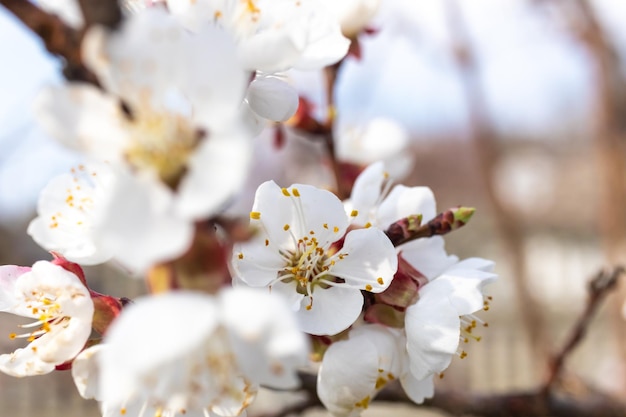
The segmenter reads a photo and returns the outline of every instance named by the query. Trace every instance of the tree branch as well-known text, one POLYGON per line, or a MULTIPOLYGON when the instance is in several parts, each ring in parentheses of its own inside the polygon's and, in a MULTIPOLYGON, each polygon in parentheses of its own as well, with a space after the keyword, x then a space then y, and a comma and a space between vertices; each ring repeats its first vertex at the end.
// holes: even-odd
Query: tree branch
POLYGON ((58 17, 42 10, 28 1, 24 0, 0 0, 0 4, 10 11, 13 14, 26 26, 41 38, 47 50, 51 53, 65 59, 64 76, 69 80, 84 81, 97 84, 96 77, 83 65, 81 57, 80 48, 83 32, 72 28, 68 26, 58 17))
POLYGON ((617 286, 618 280, 625 272, 624 268, 620 266, 610 271, 600 271, 596 275, 590 282, 588 286, 589 297, 585 309, 579 318, 571 332, 566 342, 560 351, 551 358, 549 365, 549 373, 543 389, 546 392, 550 390, 558 379, 561 373, 565 361, 569 355, 578 345, 583 339, 594 314, 605 297, 617 286))

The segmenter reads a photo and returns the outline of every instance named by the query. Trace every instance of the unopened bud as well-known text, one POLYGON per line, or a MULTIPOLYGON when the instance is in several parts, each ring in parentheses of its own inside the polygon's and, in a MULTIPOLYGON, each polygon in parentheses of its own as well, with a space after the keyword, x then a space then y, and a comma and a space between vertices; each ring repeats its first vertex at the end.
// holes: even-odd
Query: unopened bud
POLYGON ((398 246, 409 241, 421 238, 430 237, 437 235, 443 235, 460 228, 466 224, 475 212, 475 208, 465 207, 457 207, 445 211, 441 213, 424 225, 421 225, 421 214, 417 222, 416 215, 408 216, 390 225, 386 232, 387 235, 394 245, 398 246))
POLYGON ((123 307, 123 304, 120 299, 110 296, 96 293, 92 293, 92 300, 94 304, 94 312, 92 324, 92 328, 103 336, 110 324, 120 313, 123 307))

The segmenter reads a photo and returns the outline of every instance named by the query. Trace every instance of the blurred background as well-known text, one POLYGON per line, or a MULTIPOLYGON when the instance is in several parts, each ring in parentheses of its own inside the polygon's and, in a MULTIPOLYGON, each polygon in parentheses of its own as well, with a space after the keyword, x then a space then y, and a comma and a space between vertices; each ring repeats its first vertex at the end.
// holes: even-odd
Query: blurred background
MULTIPOLYGON (((500 280, 489 288, 493 307, 480 315, 490 326, 482 331, 482 341, 469 343, 467 359, 456 359, 439 384, 441 388, 486 393, 536 388, 545 379, 549 356, 558 349, 585 306, 587 282, 599 269, 626 263, 626 36, 626 3, 622 0, 383 0, 372 27, 375 33, 361 36, 361 59, 349 58, 341 70, 336 90, 339 128, 364 125, 372 119, 390 120, 406 128, 412 162, 402 183, 433 188, 441 210, 461 204, 478 208, 470 224, 446 237, 448 251, 463 257, 479 256, 495 260, 500 280)), ((49 256, 32 242, 24 231, 35 213, 38 192, 54 174, 65 172, 79 161, 78 156, 61 148, 34 124, 29 103, 42 85, 61 82, 57 60, 48 56, 39 41, 0 7, 0 202, 0 264, 28 265, 49 256)), ((618 397, 626 394, 626 326, 623 308, 626 286, 613 293, 593 321, 583 342, 568 360, 565 389, 575 392, 590 386, 618 397)), ((7 416, 98 416, 96 404, 78 398, 68 373, 19 380, 0 375, 0 405, 7 416)), ((103 266, 88 270, 88 277, 97 290, 115 295, 132 297, 143 292, 142 283, 122 277, 113 267, 103 266)), ((293 136, 282 153, 308 151, 308 160, 297 166, 276 168, 293 182, 306 179, 322 157, 322 150, 293 136)), ((291 74, 302 94, 322 107, 321 74, 291 74)), ((4 314, 0 320, 0 352, 15 349, 8 337, 16 322, 4 314)), ((388 415, 389 410, 375 407, 364 415, 388 415)))

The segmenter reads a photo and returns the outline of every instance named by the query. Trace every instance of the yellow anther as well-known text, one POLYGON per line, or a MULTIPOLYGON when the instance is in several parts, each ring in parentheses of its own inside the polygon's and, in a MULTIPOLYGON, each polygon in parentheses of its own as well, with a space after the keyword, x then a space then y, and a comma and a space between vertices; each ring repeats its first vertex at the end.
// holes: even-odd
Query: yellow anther
POLYGON ((295 197, 300 197, 300 194, 297 188, 293 187, 292 188, 292 192, 295 197))
POLYGON ((369 228, 373 225, 369 222, 367 222, 364 227, 365 228, 369 228))
POLYGON ((365 290, 367 291, 371 291, 373 289, 372 285, 368 284, 365 286, 365 290))
POLYGON ((281 190, 283 195, 288 197, 292 196, 291 195, 287 189, 286 188, 282 188, 281 190))
POLYGON ((314 235, 315 233, 312 229, 309 233, 310 235, 314 235))
POLYGON ((37 347, 36 346, 32 346, 31 349, 32 351, 36 353, 37 351, 37 347))
POLYGON ((120 415, 125 415, 127 411, 126 408, 121 408, 120 411, 120 415))
POLYGON ((370 396, 366 396, 361 401, 354 403, 355 407, 359 407, 365 409, 367 409, 369 405, 371 398, 370 396))
POLYGON ((357 217, 358 215, 358 210, 352 210, 350 216, 353 217, 357 217))
POLYGON ((463 358, 467 357, 467 353, 464 351, 462 351, 460 355, 460 359, 465 359, 463 358))
POLYGON ((383 285, 384 285, 384 281, 383 281, 382 277, 378 277, 377 280, 378 284, 383 285))
POLYGON ((17 336, 17 334, 15 333, 10 333, 9 336, 10 339, 12 340, 16 338, 17 336))
POLYGON ((439 376, 440 379, 443 379, 444 377, 444 373, 440 373, 439 376))
POLYGON ((323 226, 325 229, 328 229, 328 224, 326 223, 324 223, 323 226))
POLYGON ((268 246, 269 244, 269 240, 267 239, 265 239, 265 246, 268 246))
POLYGON ((250 13, 259 13, 260 11, 261 10, 257 8, 253 0, 247 0, 247 8, 250 13))
POLYGON ((285 224, 283 227, 284 231, 290 230, 288 229, 290 228, 289 224, 285 224))
POLYGON ((384 378, 382 377, 378 377, 375 383, 375 387, 376 389, 380 389, 385 386, 388 381, 384 378))
POLYGON ((238 255, 238 259, 240 259, 240 260, 244 258, 244 257, 243 253, 239 253, 238 255))
POLYGON ((256 212, 252 211, 254 212, 250 212, 250 218, 255 220, 259 220, 261 216, 261 214, 260 212, 256 212))
POLYGON ((222 15, 223 15, 221 11, 217 10, 216 12, 215 10, 214 17, 216 20, 222 17, 222 15))
POLYGON ((339 229, 336 225, 333 229, 334 233, 338 233, 339 231, 339 229))

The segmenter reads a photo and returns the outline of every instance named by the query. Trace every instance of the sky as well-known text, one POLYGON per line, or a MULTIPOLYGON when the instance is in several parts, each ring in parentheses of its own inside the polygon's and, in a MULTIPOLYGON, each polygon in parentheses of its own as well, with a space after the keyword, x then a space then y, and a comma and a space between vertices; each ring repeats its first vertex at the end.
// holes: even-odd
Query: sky
MULTIPOLYGON (((593 72, 586 53, 565 31, 562 23, 546 9, 537 7, 527 0, 461 0, 462 12, 479 61, 479 68, 492 124, 500 131, 537 137, 562 136, 571 131, 585 129, 588 120, 593 72)), ((443 0, 382 0, 381 12, 371 26, 379 32, 362 39, 363 56, 360 61, 350 59, 342 70, 337 92, 340 124, 359 125, 374 117, 383 116, 398 121, 418 139, 462 132, 467 126, 467 113, 459 71, 450 53, 451 39, 443 0)), ((46 137, 33 120, 30 102, 42 86, 61 82, 58 61, 45 53, 40 42, 0 7, 0 56, 5 57, 0 67, 0 222, 33 210, 38 193, 53 175, 66 171, 78 162, 78 157, 46 137)), ((622 29, 626 11, 626 0, 595 0, 594 4, 622 54, 626 57, 626 29, 622 29)), ((294 76, 304 94, 320 99, 319 74, 294 76)))

